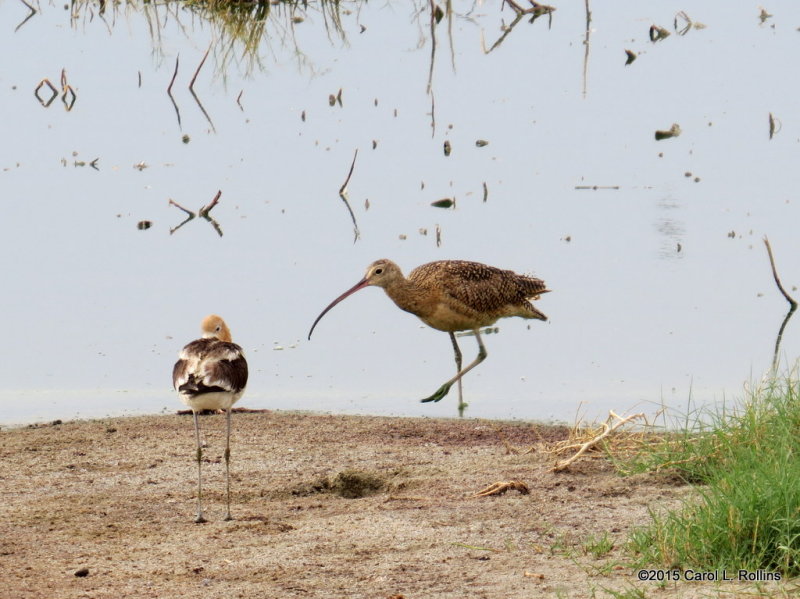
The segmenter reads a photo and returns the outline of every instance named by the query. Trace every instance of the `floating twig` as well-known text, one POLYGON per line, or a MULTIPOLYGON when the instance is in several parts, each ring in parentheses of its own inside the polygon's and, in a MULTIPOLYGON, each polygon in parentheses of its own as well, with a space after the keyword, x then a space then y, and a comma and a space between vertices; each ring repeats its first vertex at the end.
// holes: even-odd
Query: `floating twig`
POLYGON ((178 73, 179 65, 179 53, 176 57, 175 69, 171 80, 168 86, 167 91, 169 97, 175 109, 179 126, 181 129, 181 119, 179 109, 171 92, 174 83, 178 73))
POLYGON ((170 198, 168 204, 178 208, 187 214, 187 218, 177 226, 169 230, 171 235, 187 223, 197 217, 201 217, 211 224, 221 238, 223 234, 221 227, 218 222, 209 215, 209 212, 218 204, 221 193, 221 189, 210 202, 199 210, 197 214, 190 210, 182 206, 170 198))
POLYGON ((211 49, 211 45, 209 47, 204 55, 197 68, 190 82, 189 87, 190 90, 193 91, 193 87, 201 69, 205 62, 211 49))
POLYGON ((769 115, 769 139, 772 139, 775 134, 779 132, 782 126, 781 122, 770 112, 769 115))
POLYGON ((604 186, 600 185, 576 185, 573 189, 580 190, 619 190, 621 186, 617 185, 604 186))
POLYGON ((221 196, 221 191, 220 189, 210 203, 199 210, 198 215, 204 218, 209 218, 208 215, 211 210, 217 205, 221 196))
POLYGON ((773 277, 779 290, 790 305, 790 308, 785 317, 779 329, 776 339, 772 367, 774 373, 777 369, 780 345, 783 333, 787 325, 789 320, 797 308, 797 302, 788 293, 783 286, 777 271, 771 246, 766 235, 764 241, 770 261, 773 277))
POLYGON ((655 25, 651 25, 649 29, 649 35, 651 42, 657 42, 667 38, 670 34, 669 30, 659 26, 655 25))
POLYGON ((773 277, 779 290, 790 305, 792 310, 793 311, 797 309, 797 303, 788 293, 783 286, 777 272, 771 246, 767 237, 765 236, 763 240, 766 246, 772 270, 773 277))
POLYGON ((38 12, 34 8, 34 7, 25 0, 20 0, 28 9, 30 11, 28 15, 17 25, 14 31, 16 32, 29 20, 38 12))
POLYGON ((487 183, 483 181, 483 202, 486 203, 488 199, 488 190, 487 183))
POLYGON ((626 49, 625 52, 627 57, 626 60, 625 64, 626 66, 630 64, 637 58, 637 54, 630 50, 626 49))
POLYGON ((241 102, 241 98, 243 94, 243 90, 241 90, 237 97, 236 102, 239 106, 242 111, 244 110, 242 105, 241 102))
POLYGON ((655 139, 658 141, 666 139, 679 136, 682 132, 680 127, 678 123, 673 123, 669 130, 656 130, 655 135, 655 139))
POLYGON ((679 11, 675 16, 673 25, 675 30, 677 34, 682 36, 686 34, 692 27, 692 22, 688 15, 685 11, 679 11), (679 19, 683 20, 679 29, 679 19))
POLYGON ((76 101, 76 95, 73 89, 70 85, 66 85, 63 90, 61 98, 66 110, 71 111, 76 101))
POLYGON ((354 244, 360 237, 360 233, 354 213, 349 203, 347 186, 353 173, 356 160, 357 159, 358 149, 355 149, 354 156, 347 177, 345 181, 340 188, 339 195, 342 200, 345 204, 347 208, 354 226, 354 244))
POLYGON ((187 209, 171 199, 169 199, 168 204, 177 207, 188 215, 189 215, 190 219, 196 217, 196 214, 192 211, 187 209))
POLYGON ((47 108, 54 100, 58 95, 58 91, 48 79, 44 77, 39 83, 34 90, 34 94, 37 99, 43 107, 47 108), (45 84, 49 88, 52 93, 51 97, 47 100, 43 100, 39 93, 41 89, 45 84))
POLYGON ((193 76, 189 85, 189 90, 201 111, 212 128, 212 131, 216 133, 215 127, 210 117, 198 97, 193 88, 196 79, 203 65, 207 58, 211 48, 211 45, 209 47, 197 68, 193 76))

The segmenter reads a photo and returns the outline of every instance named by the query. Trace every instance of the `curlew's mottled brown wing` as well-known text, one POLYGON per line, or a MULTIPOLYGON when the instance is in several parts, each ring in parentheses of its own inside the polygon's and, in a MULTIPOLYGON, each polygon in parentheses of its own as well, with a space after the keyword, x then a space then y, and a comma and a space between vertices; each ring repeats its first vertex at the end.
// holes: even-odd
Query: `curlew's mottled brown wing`
POLYGON ((480 314, 501 316, 516 315, 532 318, 547 319, 544 315, 533 307, 528 300, 538 298, 539 295, 548 291, 544 282, 539 279, 479 263, 466 261, 449 260, 429 263, 421 266, 411 272, 408 278, 416 284, 433 289, 437 288, 470 310, 480 314))

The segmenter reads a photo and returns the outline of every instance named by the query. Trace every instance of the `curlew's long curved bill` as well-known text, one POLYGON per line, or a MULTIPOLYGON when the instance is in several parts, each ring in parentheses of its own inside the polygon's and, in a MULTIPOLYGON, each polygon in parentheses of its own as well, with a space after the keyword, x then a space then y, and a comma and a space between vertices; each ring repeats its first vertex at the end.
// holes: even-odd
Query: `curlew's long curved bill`
POLYGON ((349 290, 345 292, 328 305, 316 319, 311 328, 308 335, 309 341, 314 329, 324 315, 340 302, 352 294, 369 285, 368 279, 364 278, 349 290))

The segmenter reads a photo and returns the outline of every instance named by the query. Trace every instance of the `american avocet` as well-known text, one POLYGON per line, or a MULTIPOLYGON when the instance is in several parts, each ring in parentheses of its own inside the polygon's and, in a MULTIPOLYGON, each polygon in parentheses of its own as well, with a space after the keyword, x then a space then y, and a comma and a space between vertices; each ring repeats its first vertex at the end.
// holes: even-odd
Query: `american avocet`
POLYGON ((173 385, 181 400, 192 410, 195 429, 197 470, 198 474, 196 523, 205 522, 202 509, 202 494, 201 476, 202 448, 199 431, 198 412, 204 410, 225 410, 227 427, 225 453, 227 505, 225 520, 230 520, 230 482, 229 478, 231 407, 243 394, 248 378, 248 366, 241 347, 232 342, 231 333, 223 319, 216 315, 209 315, 203 319, 201 326, 202 338, 192 341, 183 348, 173 369, 173 385))

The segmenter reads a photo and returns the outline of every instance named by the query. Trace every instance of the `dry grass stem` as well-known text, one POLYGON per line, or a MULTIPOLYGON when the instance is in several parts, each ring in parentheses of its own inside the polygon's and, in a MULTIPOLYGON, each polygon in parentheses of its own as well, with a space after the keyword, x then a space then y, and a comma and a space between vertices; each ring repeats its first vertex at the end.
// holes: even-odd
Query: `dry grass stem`
POLYGON ((602 423, 599 430, 592 431, 590 438, 582 442, 574 443, 571 439, 565 442, 566 444, 557 444, 551 453, 558 454, 577 449, 575 453, 567 459, 557 463, 551 470, 555 472, 564 470, 577 460, 587 451, 595 446, 621 427, 632 421, 639 419, 646 420, 645 413, 639 413, 628 416, 622 417, 611 410, 608 418, 606 422, 602 423))

